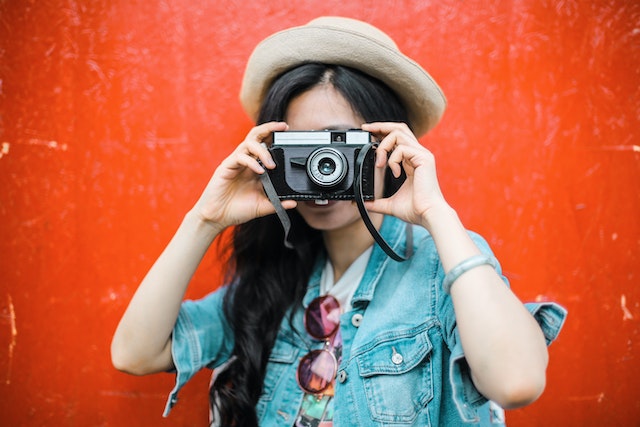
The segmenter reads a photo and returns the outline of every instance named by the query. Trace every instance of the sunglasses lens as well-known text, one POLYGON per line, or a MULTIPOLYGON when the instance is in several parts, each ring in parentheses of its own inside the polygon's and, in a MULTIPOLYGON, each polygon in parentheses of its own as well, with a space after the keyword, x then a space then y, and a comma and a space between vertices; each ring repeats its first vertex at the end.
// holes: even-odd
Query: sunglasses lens
POLYGON ((335 377, 337 370, 337 363, 335 358, 329 351, 323 350, 314 350, 307 354, 300 362, 297 373, 298 381, 301 388, 308 393, 315 394, 321 393, 327 389, 335 377))
POLYGON ((317 339, 324 339, 332 335, 339 326, 340 318, 340 307, 338 301, 330 295, 314 299, 310 304, 305 313, 305 325, 310 335, 317 339))

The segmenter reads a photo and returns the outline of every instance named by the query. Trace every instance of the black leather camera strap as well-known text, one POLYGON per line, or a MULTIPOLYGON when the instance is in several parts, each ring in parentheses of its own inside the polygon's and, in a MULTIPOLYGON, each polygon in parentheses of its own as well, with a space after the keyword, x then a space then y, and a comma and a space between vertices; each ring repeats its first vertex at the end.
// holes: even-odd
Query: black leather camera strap
POLYGON ((265 172, 261 176, 261 181, 266 194, 275 209, 277 215, 284 229, 284 245, 289 249, 293 249, 293 246, 289 239, 289 234, 291 227, 291 221, 279 198, 268 173, 265 168, 265 172))
MULTIPOLYGON (((405 228, 406 238, 405 255, 403 256, 397 253, 384 239, 373 224, 365 207, 362 189, 362 181, 363 177, 362 166, 368 152, 372 149, 373 145, 367 143, 360 151, 355 163, 354 193, 356 203, 364 223, 372 236, 377 243, 385 252, 388 256, 397 261, 404 261, 410 258, 413 254, 413 232, 412 225, 407 223, 405 228)), ((277 215, 284 229, 284 245, 291 250, 293 246, 289 239, 289 234, 291 227, 291 221, 279 198, 268 173, 266 172, 261 175, 261 181, 267 196, 273 205, 277 215)))
POLYGON ((367 210, 364 204, 362 189, 363 173, 362 166, 369 151, 373 148, 373 144, 366 144, 360 151, 356 160, 355 167, 354 190, 355 200, 361 215, 362 219, 373 238, 389 257, 397 261, 404 261, 410 258, 413 254, 413 229, 411 224, 407 223, 405 225, 406 240, 405 255, 403 256, 399 254, 385 241, 371 221, 367 210))

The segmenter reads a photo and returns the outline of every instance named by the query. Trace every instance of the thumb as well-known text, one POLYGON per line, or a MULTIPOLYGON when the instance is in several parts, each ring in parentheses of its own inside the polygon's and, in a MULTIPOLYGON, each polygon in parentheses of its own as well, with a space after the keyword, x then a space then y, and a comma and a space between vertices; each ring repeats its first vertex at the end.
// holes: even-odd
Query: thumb
POLYGON ((389 198, 384 198, 382 199, 378 199, 371 201, 364 201, 364 205, 367 210, 368 211, 383 214, 392 214, 392 203, 389 198))
MULTIPOLYGON (((265 199, 258 203, 257 210, 257 216, 264 216, 275 213, 275 208, 269 199, 265 199)), ((297 206, 297 202, 294 200, 281 200, 282 207, 286 210, 292 209, 297 206)))

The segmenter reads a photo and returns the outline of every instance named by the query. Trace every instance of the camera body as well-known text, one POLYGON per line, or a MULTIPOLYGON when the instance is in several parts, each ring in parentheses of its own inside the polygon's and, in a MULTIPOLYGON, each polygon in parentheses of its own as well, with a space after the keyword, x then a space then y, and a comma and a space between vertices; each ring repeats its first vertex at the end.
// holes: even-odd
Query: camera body
MULTIPOLYGON (((366 145, 371 143, 371 133, 360 130, 327 130, 325 131, 286 131, 273 133, 273 140, 270 150, 277 168, 267 171, 275 189, 279 199, 308 200, 355 200, 354 183, 356 176, 356 164, 360 152, 366 145)), ((374 150, 369 150, 360 165, 362 169, 362 194, 364 200, 374 200, 374 150)))

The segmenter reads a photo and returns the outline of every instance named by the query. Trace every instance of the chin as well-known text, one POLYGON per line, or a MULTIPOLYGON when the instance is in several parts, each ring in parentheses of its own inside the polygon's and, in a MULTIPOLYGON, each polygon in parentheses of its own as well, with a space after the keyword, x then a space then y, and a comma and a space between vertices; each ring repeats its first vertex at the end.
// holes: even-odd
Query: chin
POLYGON ((360 215, 355 203, 348 201, 330 201, 326 204, 322 205, 317 205, 313 202, 305 202, 299 203, 297 209, 300 214, 308 225, 313 228, 322 231, 330 231, 342 229, 356 222, 361 220, 360 215))

